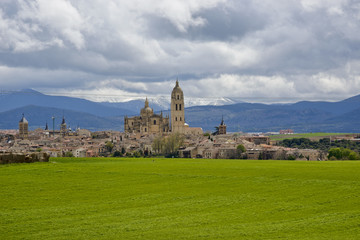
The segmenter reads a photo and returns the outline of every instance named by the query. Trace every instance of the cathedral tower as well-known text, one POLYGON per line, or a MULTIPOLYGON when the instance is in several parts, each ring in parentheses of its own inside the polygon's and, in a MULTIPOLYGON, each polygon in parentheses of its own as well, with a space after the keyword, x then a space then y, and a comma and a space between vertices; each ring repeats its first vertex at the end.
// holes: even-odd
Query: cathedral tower
POLYGON ((179 87, 179 83, 177 79, 176 84, 176 85, 173 89, 173 90, 171 94, 171 131, 174 132, 184 133, 185 122, 184 109, 184 97, 182 89, 179 87))
POLYGON ((62 122, 60 128, 60 133, 63 135, 61 136, 65 136, 67 132, 67 125, 65 121, 65 117, 63 116, 62 122))
POLYGON ((222 120, 218 128, 218 133, 219 135, 226 134, 226 123, 225 125, 224 120, 222 116, 222 120))
POLYGON ((28 135, 28 122, 24 116, 24 113, 22 117, 22 118, 19 122, 19 134, 20 138, 25 139, 27 139, 28 135))

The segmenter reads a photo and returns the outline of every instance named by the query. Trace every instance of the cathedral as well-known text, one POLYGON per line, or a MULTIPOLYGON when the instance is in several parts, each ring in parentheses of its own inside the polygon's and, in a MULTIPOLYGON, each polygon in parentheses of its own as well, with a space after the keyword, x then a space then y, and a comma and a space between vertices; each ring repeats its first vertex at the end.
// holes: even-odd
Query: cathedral
POLYGON ((149 107, 149 103, 146 97, 145 106, 141 109, 140 116, 130 117, 125 116, 124 121, 124 131, 127 133, 154 134, 158 134, 172 132, 176 132, 188 134, 202 134, 203 132, 201 128, 190 128, 188 124, 185 123, 185 114, 184 95, 182 90, 177 79, 175 86, 172 91, 171 96, 171 104, 170 108, 171 112, 171 125, 170 127, 169 116, 164 117, 161 111, 160 115, 153 113, 153 109, 149 107))
POLYGON ((160 134, 165 132, 169 132, 169 116, 164 117, 162 113, 160 115, 154 114, 153 109, 149 107, 149 103, 146 97, 144 109, 143 107, 140 112, 140 116, 130 117, 125 116, 124 121, 124 130, 126 133, 130 133, 153 134, 160 134))

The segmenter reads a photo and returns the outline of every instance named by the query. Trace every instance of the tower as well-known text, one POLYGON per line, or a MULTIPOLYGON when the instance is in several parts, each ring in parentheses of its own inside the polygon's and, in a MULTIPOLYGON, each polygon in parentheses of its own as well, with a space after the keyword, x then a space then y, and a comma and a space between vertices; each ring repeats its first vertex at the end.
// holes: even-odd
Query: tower
POLYGON ((28 137, 28 122, 24 116, 24 115, 23 113, 22 118, 19 122, 19 134, 20 138, 25 139, 28 137))
POLYGON ((60 128, 60 133, 64 136, 66 134, 67 130, 67 124, 66 124, 64 116, 63 117, 62 122, 60 128))
POLYGON ((224 120, 222 116, 222 120, 219 126, 219 127, 218 133, 219 135, 226 134, 226 123, 225 125, 224 120))
POLYGON ((184 133, 185 120, 184 111, 184 97, 182 89, 180 88, 178 80, 177 80, 174 88, 171 94, 171 131, 174 132, 184 133))

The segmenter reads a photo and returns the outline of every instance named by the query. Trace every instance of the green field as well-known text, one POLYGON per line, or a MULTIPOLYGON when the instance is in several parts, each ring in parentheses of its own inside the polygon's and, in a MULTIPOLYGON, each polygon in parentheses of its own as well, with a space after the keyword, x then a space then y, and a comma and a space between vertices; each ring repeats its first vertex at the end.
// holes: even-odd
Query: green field
POLYGON ((0 239, 327 239, 360 239, 360 161, 332 162, 266 161, 184 159, 119 159, 102 158, 92 159, 68 159, 52 158, 50 163, 18 164, 0 166, 0 239))
POLYGON ((285 134, 271 135, 270 138, 272 140, 280 140, 296 138, 307 138, 315 140, 332 136, 355 136, 359 134, 349 133, 324 133, 318 132, 320 133, 305 133, 289 134, 285 134))

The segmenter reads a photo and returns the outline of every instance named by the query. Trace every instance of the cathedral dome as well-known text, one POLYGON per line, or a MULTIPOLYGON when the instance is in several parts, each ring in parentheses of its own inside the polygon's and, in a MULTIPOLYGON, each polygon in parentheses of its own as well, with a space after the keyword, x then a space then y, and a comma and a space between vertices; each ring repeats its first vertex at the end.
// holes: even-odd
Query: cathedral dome
POLYGON ((154 111, 149 107, 147 107, 142 110, 147 113, 151 113, 154 111))
POLYGON ((153 114, 153 112, 152 108, 149 107, 149 103, 147 98, 146 97, 145 104, 144 108, 141 109, 141 114, 153 114))

